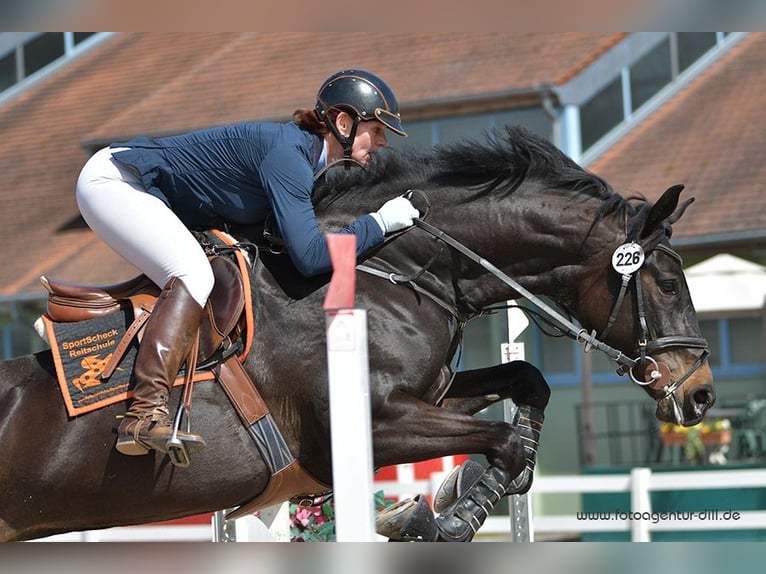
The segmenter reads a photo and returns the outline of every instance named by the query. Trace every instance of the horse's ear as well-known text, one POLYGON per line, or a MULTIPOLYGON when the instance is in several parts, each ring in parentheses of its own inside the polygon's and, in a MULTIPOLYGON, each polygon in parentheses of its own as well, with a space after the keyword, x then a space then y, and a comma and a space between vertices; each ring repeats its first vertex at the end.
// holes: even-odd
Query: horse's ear
POLYGON ((671 225, 678 221, 684 213, 688 206, 695 201, 695 197, 691 197, 683 202, 674 212, 670 217, 668 221, 671 225))
MULTIPOLYGON (((679 184, 668 188, 652 207, 645 221, 641 234, 642 238, 649 235, 661 224, 672 217, 678 205, 680 193, 684 189, 684 185, 679 184)), ((689 202, 684 205, 683 210, 687 206, 689 202)), ((674 220, 678 219, 679 215, 674 220)))

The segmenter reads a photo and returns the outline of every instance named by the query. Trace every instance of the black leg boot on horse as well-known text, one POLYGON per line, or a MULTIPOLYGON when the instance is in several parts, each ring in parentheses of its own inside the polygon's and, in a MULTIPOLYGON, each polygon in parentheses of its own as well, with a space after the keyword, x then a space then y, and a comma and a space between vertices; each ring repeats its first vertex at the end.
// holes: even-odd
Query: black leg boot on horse
POLYGON ((525 463, 523 470, 512 481, 507 473, 496 467, 485 468, 476 461, 469 459, 450 473, 434 495, 434 509, 438 514, 435 518, 424 499, 406 500, 387 509, 377 517, 376 524, 377 532, 393 541, 445 541, 464 542, 471 541, 492 510, 503 496, 528 492, 532 484, 544 415, 542 410, 526 405, 519 405, 513 423, 521 437, 525 463))
POLYGON ((544 421, 544 414, 540 409, 526 405, 519 405, 513 423, 521 437, 526 466, 513 480, 509 480, 508 474, 496 467, 490 467, 482 473, 480 465, 470 460, 466 461, 457 474, 448 476, 435 496, 435 500, 440 502, 439 507, 440 515, 436 518, 437 528, 437 541, 470 541, 498 502, 504 495, 521 494, 528 492, 532 484, 541 429, 544 421))
POLYGON ((151 450, 167 452, 169 439, 182 441, 187 450, 192 451, 205 447, 204 440, 198 435, 178 429, 174 430, 169 413, 168 402, 172 385, 195 343, 203 314, 203 308, 194 300, 182 280, 173 277, 165 287, 158 298, 146 326, 136 359, 134 372, 136 380, 132 403, 119 425, 116 449, 124 455, 145 455, 151 450))

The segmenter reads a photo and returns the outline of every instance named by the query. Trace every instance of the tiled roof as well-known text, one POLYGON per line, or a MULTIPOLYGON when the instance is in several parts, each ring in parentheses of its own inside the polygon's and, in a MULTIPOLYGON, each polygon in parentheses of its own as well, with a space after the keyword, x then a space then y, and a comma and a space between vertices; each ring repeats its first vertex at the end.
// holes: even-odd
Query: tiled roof
POLYGON ((670 185, 681 183, 687 186, 681 198, 694 196, 696 201, 674 227, 674 237, 692 237, 710 234, 729 234, 741 232, 766 232, 766 41, 766 34, 756 33, 750 35, 671 100, 589 167, 607 180, 625 196, 638 191, 653 201, 670 185))
POLYGON ((0 198, 3 204, 0 213, 0 270, 0 295, 41 290, 37 278, 42 272, 54 274, 58 269, 62 279, 104 282, 125 278, 136 272, 111 253, 88 262, 81 262, 81 249, 94 242, 100 243, 88 229, 67 229, 79 219, 73 191, 79 171, 89 154, 80 144, 89 133, 144 98, 154 89, 178 74, 178 70, 193 66, 209 54, 211 42, 226 43, 231 38, 225 34, 199 34, 199 42, 189 42, 185 49, 175 51, 173 59, 165 58, 166 47, 182 39, 172 33, 142 36, 115 36, 0 106, 0 198), (68 269, 70 264, 83 269, 68 269))

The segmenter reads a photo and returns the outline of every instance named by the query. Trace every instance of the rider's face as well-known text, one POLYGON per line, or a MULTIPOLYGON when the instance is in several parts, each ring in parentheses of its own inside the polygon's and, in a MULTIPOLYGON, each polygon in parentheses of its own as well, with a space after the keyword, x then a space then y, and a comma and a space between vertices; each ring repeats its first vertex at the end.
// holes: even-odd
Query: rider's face
MULTIPOLYGON (((377 120, 368 120, 359 122, 352 147, 351 156, 353 159, 366 166, 370 162, 372 155, 376 153, 379 149, 387 146, 386 126, 377 120)), ((347 136, 350 134, 353 124, 353 120, 349 114, 341 112, 336 119, 336 126, 342 135, 347 136)))
POLYGON ((385 125, 376 120, 360 122, 352 148, 352 158, 365 165, 369 163, 373 154, 375 154, 379 149, 387 146, 387 137, 385 131, 385 125))

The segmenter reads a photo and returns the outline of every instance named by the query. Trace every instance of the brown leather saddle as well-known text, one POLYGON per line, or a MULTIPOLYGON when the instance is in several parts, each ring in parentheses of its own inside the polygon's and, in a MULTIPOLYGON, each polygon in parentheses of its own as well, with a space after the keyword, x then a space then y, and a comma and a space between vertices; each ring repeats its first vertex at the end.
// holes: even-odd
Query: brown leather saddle
MULTIPOLYGON (((143 274, 126 281, 106 286, 86 286, 59 280, 46 276, 40 278, 48 293, 46 313, 50 319, 56 322, 76 322, 110 314, 130 308, 133 312, 134 322, 129 329, 130 339, 134 336, 140 337, 140 328, 146 320, 160 292, 159 287, 143 274)), ((246 327, 247 318, 244 312, 246 294, 240 271, 232 261, 222 256, 211 256, 210 262, 215 278, 214 287, 207 303, 200 329, 199 362, 208 361, 219 349, 225 351, 239 339, 246 327)))

